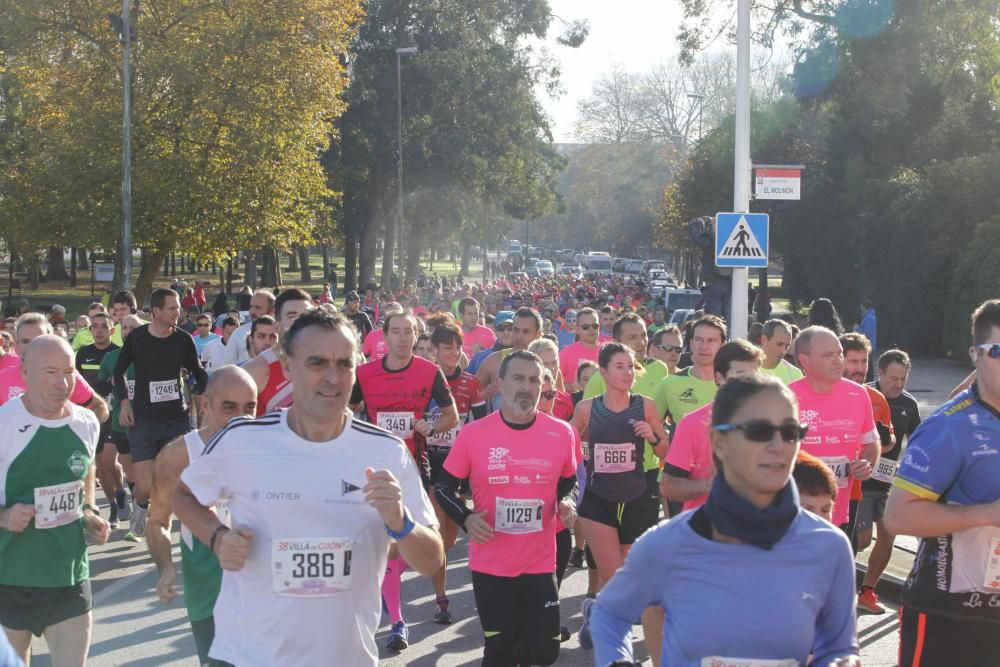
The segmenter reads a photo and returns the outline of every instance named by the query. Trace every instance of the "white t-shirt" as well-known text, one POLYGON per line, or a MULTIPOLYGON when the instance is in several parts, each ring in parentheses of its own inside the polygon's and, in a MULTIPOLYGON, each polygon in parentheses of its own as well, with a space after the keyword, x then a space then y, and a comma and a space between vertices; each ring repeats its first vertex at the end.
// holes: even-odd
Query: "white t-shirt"
POLYGON ((220 338, 213 340, 206 344, 201 353, 201 361, 207 372, 211 373, 227 363, 225 359, 228 352, 229 345, 224 344, 220 338))
POLYGON ((244 363, 250 359, 249 353, 246 346, 247 338, 250 333, 252 322, 247 322, 234 330, 230 337, 229 342, 224 348, 224 353, 222 356, 220 366, 228 364, 238 365, 244 363))
POLYGON ((328 664, 332 659, 344 665, 378 665, 378 652, 374 639, 381 612, 380 590, 391 540, 376 510, 364 502, 365 468, 388 469, 401 483, 404 505, 418 525, 438 524, 414 462, 402 440, 348 415, 344 431, 336 440, 321 444, 300 439, 286 424, 288 411, 284 409, 257 420, 236 419, 209 442, 204 455, 193 461, 180 477, 205 507, 226 499, 233 526, 246 525, 254 532, 251 553, 240 572, 225 571, 214 615, 216 632, 209 656, 243 667, 328 664), (310 576, 319 576, 319 566, 330 579, 305 581, 310 576), (329 592, 320 596, 303 593, 311 587, 329 592), (307 543, 304 556, 314 560, 293 560, 307 543), (305 575, 307 564, 317 569, 305 575))

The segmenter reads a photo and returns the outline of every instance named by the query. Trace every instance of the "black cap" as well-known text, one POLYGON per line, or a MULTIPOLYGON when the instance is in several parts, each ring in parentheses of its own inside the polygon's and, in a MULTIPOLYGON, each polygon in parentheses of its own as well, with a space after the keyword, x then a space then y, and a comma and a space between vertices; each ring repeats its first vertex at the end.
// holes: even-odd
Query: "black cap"
POLYGON ((345 293, 345 301, 359 301, 360 298, 357 292, 353 290, 351 290, 345 293))

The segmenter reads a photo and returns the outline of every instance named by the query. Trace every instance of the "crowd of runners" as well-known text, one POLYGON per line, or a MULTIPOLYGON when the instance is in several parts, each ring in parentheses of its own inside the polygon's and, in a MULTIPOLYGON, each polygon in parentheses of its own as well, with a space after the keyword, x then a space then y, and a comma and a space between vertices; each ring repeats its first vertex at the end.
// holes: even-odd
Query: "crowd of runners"
POLYGON ((561 644, 575 634, 598 666, 635 664, 632 627, 640 624, 654 666, 768 667, 860 665, 857 613, 886 613, 876 591, 898 534, 923 538, 902 594, 898 663, 904 667, 997 665, 1000 645, 1000 450, 1000 299, 983 303, 971 316, 969 355, 976 372, 946 405, 923 417, 906 387, 911 361, 903 350, 876 348, 872 310, 847 332, 829 300, 816 300, 805 318, 768 319, 753 326, 747 340, 733 338, 720 314, 697 312, 677 327, 641 280, 616 276, 588 279, 569 276, 466 284, 450 279, 423 279, 399 292, 347 291, 342 300, 297 289, 220 294, 212 304, 192 290, 154 289, 144 309, 128 291, 93 305, 70 326, 55 326, 66 313, 23 312, 0 332, 0 593, 0 666, 29 663, 33 636, 44 636, 55 667, 86 664, 93 611, 86 549, 113 539, 146 546, 159 575, 155 593, 166 604, 182 593, 201 665, 376 665, 376 630, 388 620, 385 650, 405 652, 411 642, 400 581, 408 568, 427 578, 436 600, 433 622, 451 624, 447 559, 458 539, 468 540, 468 564, 482 635, 483 666, 546 665, 557 663, 561 644), (581 623, 571 628, 558 589, 569 566, 589 570, 581 623), (867 572, 856 586, 854 556, 871 546, 867 572), (173 517, 180 519, 180 565, 172 561, 173 517))

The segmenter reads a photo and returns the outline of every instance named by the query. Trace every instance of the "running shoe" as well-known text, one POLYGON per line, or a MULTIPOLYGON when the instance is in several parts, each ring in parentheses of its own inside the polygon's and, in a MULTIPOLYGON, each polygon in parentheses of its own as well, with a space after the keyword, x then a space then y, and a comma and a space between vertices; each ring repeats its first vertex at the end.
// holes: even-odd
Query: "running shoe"
POLYGON ((864 588, 858 597, 857 603, 857 607, 871 614, 884 614, 887 610, 880 602, 879 597, 872 588, 864 588))
POLYGON ((574 548, 569 559, 569 564, 576 568, 580 568, 584 567, 584 559, 585 555, 583 549, 574 548))
POLYGON ((135 535, 135 534, 132 530, 128 530, 124 536, 123 535, 123 540, 129 542, 137 543, 141 542, 141 538, 135 535))
POLYGON ((130 501, 129 503, 125 489, 119 489, 115 495, 115 503, 117 506, 118 517, 123 521, 129 520, 131 513, 130 501))
POLYGON ((434 623, 445 625, 453 623, 453 618, 449 610, 449 602, 447 599, 437 600, 437 605, 438 609, 433 618, 434 623))
POLYGON ((146 521, 148 513, 148 508, 141 507, 137 502, 133 502, 134 505, 132 514, 130 518, 130 532, 137 538, 136 541, 145 537, 146 531, 146 521))
POLYGON ((111 530, 116 530, 119 526, 119 520, 118 509, 115 503, 111 503, 108 523, 111 530))
POLYGON ((400 621, 393 624, 386 645, 387 650, 402 651, 408 647, 408 629, 405 621, 400 621))
POLYGON ((569 630, 566 626, 560 626, 560 643, 563 643, 567 641, 571 638, 571 634, 569 630))
POLYGON ((583 618, 578 637, 580 646, 585 650, 593 650, 593 643, 589 626, 590 616, 595 600, 589 597, 584 599, 581 605, 581 613, 583 618))

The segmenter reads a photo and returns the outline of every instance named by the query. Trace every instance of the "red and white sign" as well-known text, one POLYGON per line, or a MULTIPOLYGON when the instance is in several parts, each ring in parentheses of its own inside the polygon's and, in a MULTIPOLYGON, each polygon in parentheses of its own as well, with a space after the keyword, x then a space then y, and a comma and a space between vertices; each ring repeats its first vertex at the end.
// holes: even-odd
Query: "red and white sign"
POLYGON ((788 200, 800 200, 801 170, 797 169, 765 168, 757 168, 755 180, 755 199, 788 200))

